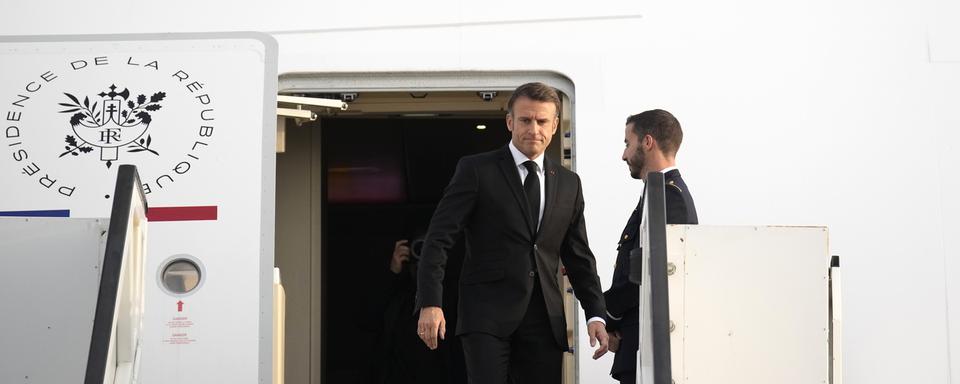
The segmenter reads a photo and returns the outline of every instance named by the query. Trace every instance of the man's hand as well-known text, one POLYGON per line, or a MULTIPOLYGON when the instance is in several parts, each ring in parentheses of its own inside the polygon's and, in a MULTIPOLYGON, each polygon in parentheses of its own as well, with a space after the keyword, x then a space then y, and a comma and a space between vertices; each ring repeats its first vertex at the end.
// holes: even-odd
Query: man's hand
POLYGON ((403 263, 409 260, 410 250, 408 245, 408 240, 400 240, 395 243, 395 247, 393 253, 390 264, 390 269, 393 274, 398 274, 402 271, 403 263))
POLYGON ((434 306, 421 308, 420 312, 420 316, 418 324, 418 335, 431 350, 435 350, 438 346, 438 335, 440 340, 445 339, 445 319, 441 308, 434 306))
POLYGON ((608 332, 609 346, 609 351, 617 353, 619 349, 621 338, 621 334, 617 331, 612 332, 608 332))
MULTIPOLYGON (((593 359, 597 359, 604 355, 608 350, 608 335, 604 324, 599 321, 593 321, 588 324, 588 334, 590 338, 590 346, 593 347, 597 346, 597 342, 599 342, 599 346, 593 355, 593 359)), ((421 322, 422 320, 422 313, 421 315, 421 322)))

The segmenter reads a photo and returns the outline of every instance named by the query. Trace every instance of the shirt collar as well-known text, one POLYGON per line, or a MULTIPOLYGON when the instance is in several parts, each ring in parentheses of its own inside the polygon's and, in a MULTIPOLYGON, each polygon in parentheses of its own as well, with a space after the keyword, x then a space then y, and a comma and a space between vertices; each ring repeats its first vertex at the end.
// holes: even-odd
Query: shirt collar
POLYGON ((542 154, 534 159, 530 159, 525 155, 517 149, 512 140, 508 146, 513 157, 515 163, 518 167, 522 167, 523 163, 529 160, 533 160, 538 166, 539 173, 543 173, 544 167, 543 168, 544 157, 542 154))
POLYGON ((675 166, 672 166, 665 168, 659 172, 665 174, 673 170, 677 170, 678 168, 675 166))

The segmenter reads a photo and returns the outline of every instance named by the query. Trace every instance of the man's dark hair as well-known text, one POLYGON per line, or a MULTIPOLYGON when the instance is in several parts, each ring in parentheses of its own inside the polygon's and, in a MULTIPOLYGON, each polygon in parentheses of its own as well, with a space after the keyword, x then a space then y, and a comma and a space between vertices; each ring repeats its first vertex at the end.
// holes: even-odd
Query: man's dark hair
POLYGON ((561 103, 559 95, 555 88, 539 82, 533 82, 521 85, 512 94, 507 104, 508 113, 512 113, 514 104, 517 99, 521 97, 525 97, 531 100, 541 102, 551 102, 555 105, 557 115, 560 115, 561 103))
POLYGON ((654 109, 630 116, 626 119, 626 125, 633 124, 633 132, 642 140, 645 135, 650 135, 657 141, 659 149, 667 155, 675 155, 679 148, 683 137, 683 133, 679 121, 670 113, 664 110, 658 109, 654 109))

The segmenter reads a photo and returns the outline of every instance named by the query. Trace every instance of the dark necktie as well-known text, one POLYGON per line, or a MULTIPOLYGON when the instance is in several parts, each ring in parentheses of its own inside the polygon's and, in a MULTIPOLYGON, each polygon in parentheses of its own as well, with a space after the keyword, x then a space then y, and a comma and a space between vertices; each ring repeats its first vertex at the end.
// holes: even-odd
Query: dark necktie
POLYGON ((523 165, 527 170, 527 174, 524 180, 524 189, 530 210, 531 219, 534 229, 538 228, 540 208, 540 185, 536 162, 529 160, 523 163, 523 165))

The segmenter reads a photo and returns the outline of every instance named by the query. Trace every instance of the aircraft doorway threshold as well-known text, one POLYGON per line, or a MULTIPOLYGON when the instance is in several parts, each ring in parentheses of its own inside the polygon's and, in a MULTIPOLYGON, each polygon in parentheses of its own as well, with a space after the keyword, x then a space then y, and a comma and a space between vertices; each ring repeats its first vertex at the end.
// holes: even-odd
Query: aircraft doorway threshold
MULTIPOLYGON (((285 381, 292 383, 380 383, 420 374, 437 363, 446 373, 435 382, 456 382, 463 367, 451 329, 456 317, 455 309, 445 304, 450 348, 439 357, 403 353, 416 341, 415 328, 400 333, 411 319, 413 275, 407 266, 398 274, 390 273, 389 264, 396 240, 421 237, 460 156, 499 148, 510 140, 504 117, 509 94, 520 84, 538 80, 559 89, 562 99, 561 128, 546 154, 574 169, 573 83, 562 75, 549 72, 442 72, 438 73, 297 73, 280 75, 279 92, 283 96, 338 99, 349 104, 349 109, 316 109, 317 119, 284 119, 282 153, 277 153, 276 263, 283 278, 286 294, 285 381)), ((574 352, 564 354, 564 384, 577 383, 577 305, 572 293, 565 298, 569 340, 574 352)), ((459 257, 455 248, 447 268, 448 281, 459 275, 459 257)), ((445 303, 456 301, 456 282, 446 281, 445 303)), ((566 278, 557 276, 567 288, 566 278)))

